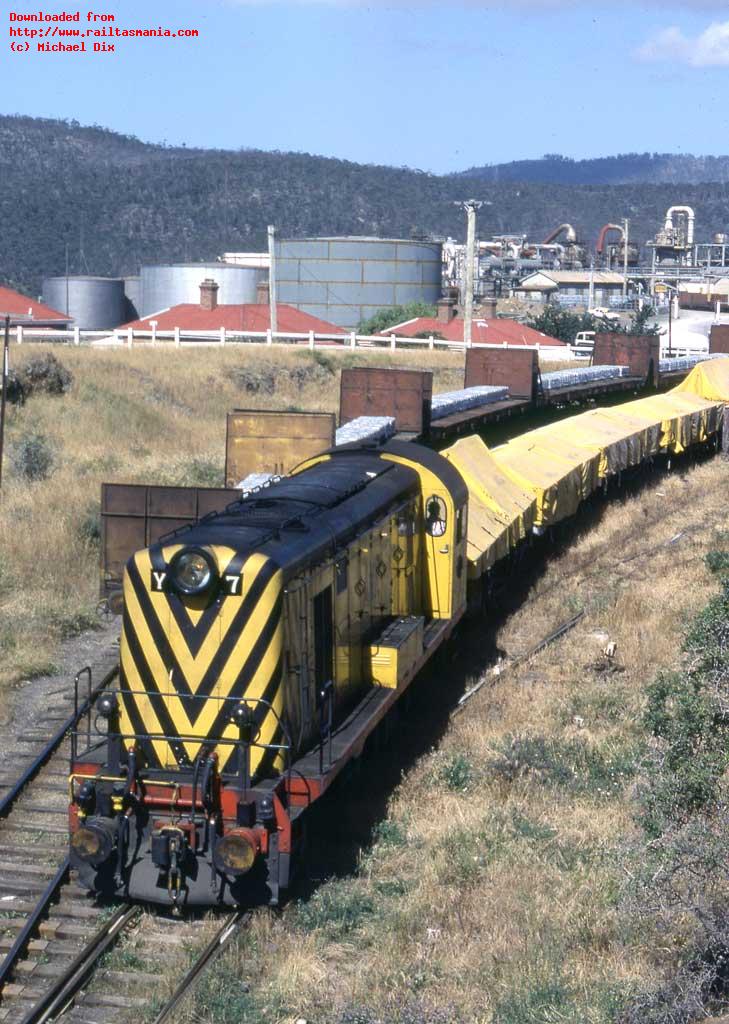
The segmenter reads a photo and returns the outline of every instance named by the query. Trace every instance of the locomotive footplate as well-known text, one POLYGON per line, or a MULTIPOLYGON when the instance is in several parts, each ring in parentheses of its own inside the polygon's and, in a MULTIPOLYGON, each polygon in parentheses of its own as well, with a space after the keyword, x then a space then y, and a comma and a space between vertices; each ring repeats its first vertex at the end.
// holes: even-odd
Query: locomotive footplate
POLYGON ((132 756, 126 774, 106 775, 99 766, 88 763, 74 763, 70 778, 71 863, 83 887, 106 896, 165 904, 179 910, 189 906, 221 905, 235 907, 263 902, 278 903, 279 891, 288 885, 293 837, 298 831, 289 818, 282 780, 271 780, 244 791, 217 775, 214 766, 206 772, 152 773, 135 772, 132 756))

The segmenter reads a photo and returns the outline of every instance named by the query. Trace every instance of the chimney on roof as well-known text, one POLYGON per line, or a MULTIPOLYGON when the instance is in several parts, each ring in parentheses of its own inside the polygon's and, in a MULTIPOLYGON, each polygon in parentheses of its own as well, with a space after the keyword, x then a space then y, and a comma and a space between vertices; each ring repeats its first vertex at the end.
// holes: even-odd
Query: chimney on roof
POLYGON ((269 285, 268 280, 262 280, 258 282, 256 292, 256 302, 260 305, 269 305, 270 300, 269 285))
POLYGON ((492 319, 496 317, 497 303, 497 299, 492 297, 482 299, 481 306, 481 316, 486 319, 492 319))
POLYGON ((448 324, 456 315, 456 301, 452 296, 448 295, 439 299, 437 303, 437 316, 439 323, 448 324))
POLYGON ((212 311, 216 309, 218 304, 217 297, 219 286, 215 280, 207 278, 200 284, 200 305, 203 310, 212 311))

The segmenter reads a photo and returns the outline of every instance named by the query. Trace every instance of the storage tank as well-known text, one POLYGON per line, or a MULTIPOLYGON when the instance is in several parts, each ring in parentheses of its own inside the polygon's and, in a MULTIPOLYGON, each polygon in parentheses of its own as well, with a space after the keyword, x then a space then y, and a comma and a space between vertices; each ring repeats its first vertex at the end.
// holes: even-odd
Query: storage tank
POLYGON ((200 300, 200 285, 204 279, 213 279, 219 286, 217 300, 220 305, 250 303, 255 303, 258 282, 267 279, 267 272, 260 267, 238 266, 218 261, 207 263, 189 263, 169 265, 154 265, 142 266, 140 274, 141 292, 141 303, 140 316, 144 317, 179 304, 188 303, 198 304, 200 300))
POLYGON ((276 242, 276 266, 277 300, 342 327, 351 329, 381 309, 413 302, 435 303, 441 294, 442 242, 354 237, 281 239, 276 242))
POLYGON ((75 325, 83 330, 102 330, 115 328, 126 321, 126 303, 123 279, 88 276, 58 276, 43 279, 42 289, 44 302, 51 307, 72 317, 75 325))
POLYGON ((125 318, 124 322, 129 322, 138 319, 140 315, 139 311, 141 304, 141 283, 139 275, 124 278, 125 304, 125 318))

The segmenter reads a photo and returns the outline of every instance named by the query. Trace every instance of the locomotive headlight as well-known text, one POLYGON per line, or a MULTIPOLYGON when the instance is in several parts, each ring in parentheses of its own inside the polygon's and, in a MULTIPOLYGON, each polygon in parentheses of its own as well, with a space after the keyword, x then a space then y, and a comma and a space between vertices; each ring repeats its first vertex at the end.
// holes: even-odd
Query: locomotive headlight
POLYGON ((116 840, 116 830, 113 820, 101 818, 94 818, 89 820, 71 835, 71 848, 74 855, 79 859, 94 866, 98 866, 104 863, 112 854, 116 840))
POLYGON ((237 829, 228 833, 216 843, 214 857, 216 868, 222 873, 230 875, 241 875, 246 873, 253 867, 260 848, 258 838, 253 830, 245 829, 237 829))
POLYGON ((217 578, 217 570, 211 554, 202 548, 187 548, 181 550, 172 558, 169 568, 171 580, 178 591, 186 595, 195 595, 207 590, 217 578))

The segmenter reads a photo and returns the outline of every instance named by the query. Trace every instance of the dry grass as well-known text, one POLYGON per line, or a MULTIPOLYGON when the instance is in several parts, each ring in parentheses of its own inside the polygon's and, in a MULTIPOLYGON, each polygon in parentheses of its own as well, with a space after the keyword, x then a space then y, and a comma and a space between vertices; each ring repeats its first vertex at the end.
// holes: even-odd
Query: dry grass
MULTIPOLYGON (((449 353, 351 353, 231 348, 189 351, 54 349, 56 355, 75 377, 68 395, 31 397, 24 408, 11 408, 6 429, 10 457, 23 437, 37 431, 47 438, 54 452, 54 469, 48 479, 29 483, 13 471, 11 458, 6 458, 0 513, 0 686, 50 669, 61 639, 94 624, 98 589, 98 516, 100 485, 103 481, 180 484, 223 485, 226 412, 236 407, 337 411, 340 369, 344 365, 395 365, 434 369, 437 391, 461 386, 463 356, 449 353)), ((38 345, 12 349, 11 360, 16 369, 43 351, 38 345)))
MULTIPOLYGON (((719 459, 658 480, 633 497, 604 506, 595 525, 549 562, 524 603, 498 630, 497 641, 504 652, 520 652, 581 608, 586 614, 574 631, 520 667, 495 675, 453 722, 437 748, 414 763, 390 797, 389 809, 353 875, 322 883, 308 902, 297 900, 280 916, 259 912, 242 941, 208 977, 186 1019, 190 1021, 315 1021, 319 1024, 430 1024, 461 1021, 503 1024, 608 1022, 623 999, 673 971, 676 949, 664 949, 647 922, 632 919, 621 894, 640 832, 633 820, 636 760, 645 739, 639 723, 644 687, 660 668, 678 663, 681 633, 715 586, 702 561, 727 526, 727 465, 719 459), (617 656, 610 664, 602 655, 607 639, 617 642, 617 656)), ((479 649, 479 626, 461 639, 463 648, 479 649)), ((479 677, 455 678, 459 687, 479 677)), ((375 760, 364 777, 378 772, 375 760)))

